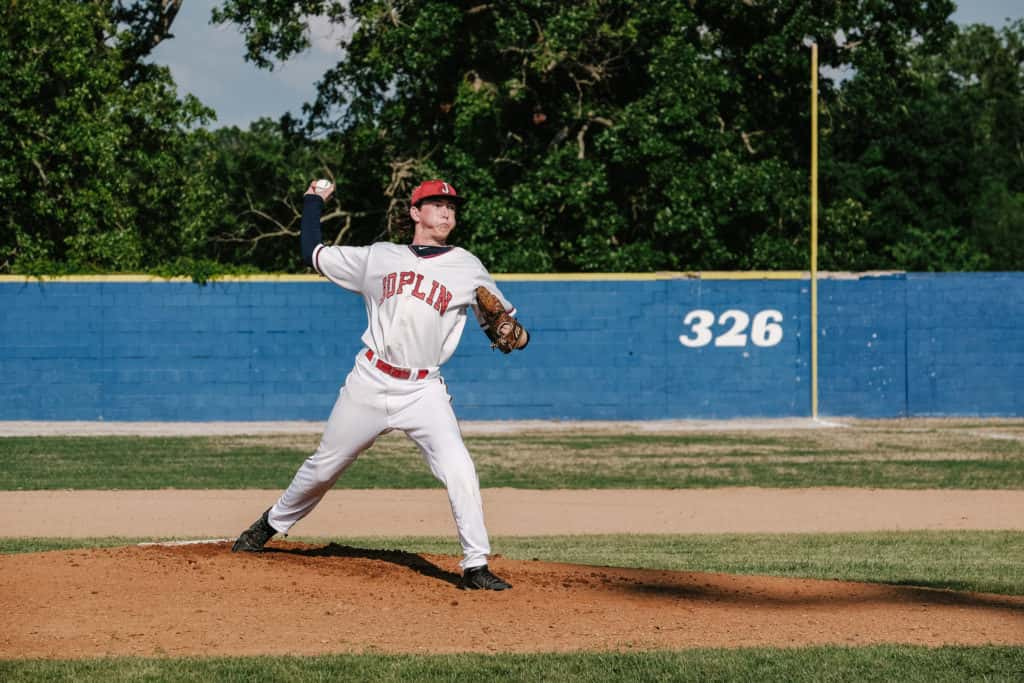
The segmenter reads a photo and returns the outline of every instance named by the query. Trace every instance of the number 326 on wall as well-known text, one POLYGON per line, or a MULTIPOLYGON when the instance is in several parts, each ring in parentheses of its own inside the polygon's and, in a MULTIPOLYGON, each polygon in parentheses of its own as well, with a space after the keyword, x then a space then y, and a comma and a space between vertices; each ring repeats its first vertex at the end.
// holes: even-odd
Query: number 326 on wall
POLYGON ((679 340, 682 345, 691 348, 703 347, 714 341, 715 347, 745 347, 749 341, 758 347, 769 347, 777 345, 783 339, 782 314, 779 310, 769 309, 760 311, 753 316, 752 325, 750 316, 744 311, 733 309, 725 310, 716 320, 721 329, 716 336, 712 328, 716 321, 715 315, 711 310, 697 309, 688 312, 683 319, 683 324, 688 327, 691 334, 680 335, 679 340), (748 336, 747 331, 748 326, 751 328, 748 336))

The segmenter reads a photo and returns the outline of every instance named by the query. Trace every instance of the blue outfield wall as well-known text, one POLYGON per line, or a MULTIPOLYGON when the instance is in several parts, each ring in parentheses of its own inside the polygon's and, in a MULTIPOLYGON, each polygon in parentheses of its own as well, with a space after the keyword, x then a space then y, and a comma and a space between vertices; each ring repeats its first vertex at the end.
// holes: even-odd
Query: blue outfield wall
MULTIPOLYGON (((200 285, 178 281, 41 281, 7 278, 0 282, 0 420, 325 420, 360 346, 366 316, 361 298, 321 280, 234 280, 200 285)), ((640 419, 810 416, 811 410, 811 321, 809 279, 756 279, 739 274, 727 278, 501 279, 501 288, 516 304, 533 337, 526 351, 505 356, 490 350, 486 338, 469 323, 457 354, 443 370, 461 419, 640 419)), ((819 280, 819 413, 828 416, 891 417, 935 415, 1022 416, 1024 407, 1024 273, 835 276, 819 280)))

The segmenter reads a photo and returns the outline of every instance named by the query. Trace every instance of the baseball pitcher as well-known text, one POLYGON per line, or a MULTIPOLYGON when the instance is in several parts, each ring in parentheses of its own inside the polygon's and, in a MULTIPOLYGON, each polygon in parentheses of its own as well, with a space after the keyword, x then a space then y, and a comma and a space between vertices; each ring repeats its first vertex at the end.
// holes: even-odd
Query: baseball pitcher
POLYGON ((303 260, 338 286, 363 296, 367 313, 367 327, 361 338, 362 344, 331 413, 317 451, 303 463, 278 501, 236 539, 234 552, 259 552, 275 533, 287 534, 294 524, 310 513, 347 467, 383 433, 397 429, 405 432, 418 446, 432 473, 445 485, 463 551, 461 588, 468 589, 504 590, 512 587, 487 569, 490 550, 477 474, 460 432, 440 369, 458 346, 470 310, 494 347, 506 353, 525 348, 531 337, 516 318, 516 311, 478 259, 467 251, 447 244, 463 200, 452 185, 442 180, 428 180, 416 187, 411 196, 409 214, 413 224, 413 243, 406 245, 381 242, 364 247, 328 246, 321 243, 320 215, 335 186, 329 181, 321 180, 311 183, 304 196, 301 242, 303 260))

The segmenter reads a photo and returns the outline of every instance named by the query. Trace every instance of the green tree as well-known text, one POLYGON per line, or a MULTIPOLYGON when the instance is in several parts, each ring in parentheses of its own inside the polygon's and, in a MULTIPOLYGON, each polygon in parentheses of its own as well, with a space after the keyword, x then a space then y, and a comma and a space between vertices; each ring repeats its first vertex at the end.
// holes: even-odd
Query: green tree
POLYGON ((357 196, 362 190, 345 148, 334 139, 311 140, 287 118, 277 122, 265 118, 253 122, 246 131, 235 127, 196 131, 192 135, 192 145, 209 156, 208 174, 216 180, 212 205, 215 209, 206 219, 209 255, 220 263, 238 266, 251 266, 266 271, 297 271, 303 268, 298 248, 303 190, 312 178, 327 177, 337 181, 339 190, 322 217, 325 240, 331 243, 344 243, 349 240, 364 242, 381 237, 376 232, 384 210, 379 206, 367 212, 349 210, 339 203, 341 197, 357 196))
POLYGON ((339 188, 324 218, 325 239, 339 244, 402 238, 408 192, 424 176, 448 177, 469 197, 456 236, 497 271, 593 271, 806 268, 808 248, 809 84, 807 44, 820 46, 822 128, 821 267, 828 269, 1018 269, 1024 266, 1024 183, 1021 21, 1000 31, 950 24, 951 0, 767 0, 755 3, 730 0, 522 0, 511 4, 458 0, 223 0, 212 19, 241 27, 249 60, 268 69, 309 47, 309 17, 326 16, 339 26, 339 62, 321 77, 316 100, 304 106, 304 120, 256 121, 246 130, 201 128, 213 115, 192 97, 178 98, 168 70, 145 61, 153 47, 167 38, 182 0, 81 0, 50 4, 0 0, 0 271, 152 270, 206 274, 221 268, 301 269, 296 248, 302 187, 313 177, 331 176, 339 188))
POLYGON ((988 267, 995 270, 1024 270, 1024 162, 1024 21, 1019 20, 998 31, 988 26, 977 25, 965 28, 954 40, 947 59, 931 64, 957 120, 971 122, 961 128, 962 138, 956 142, 956 150, 970 159, 961 184, 966 186, 963 201, 970 208, 962 232, 974 249, 984 255, 988 267))
POLYGON ((36 272, 147 269, 202 250, 205 226, 194 219, 208 199, 207 179, 195 173, 197 160, 188 145, 187 130, 206 121, 212 113, 191 96, 179 101, 169 70, 140 61, 168 32, 180 2, 22 2, 7 0, 0 7, 0 219, 0 268, 10 272, 36 272))
MULTIPOLYGON (((821 45, 823 66, 855 74, 848 84, 824 80, 824 104, 891 137, 912 121, 908 115, 895 122, 884 119, 912 79, 914 50, 940 53, 955 29, 947 20, 954 6, 947 0, 897 2, 893 0, 736 2, 729 0, 634 0, 526 0, 514 3, 444 2, 437 0, 316 0, 266 4, 226 0, 214 19, 237 23, 246 37, 248 59, 265 66, 307 48, 307 17, 322 14, 349 28, 339 46, 344 59, 322 77, 317 99, 307 107, 309 132, 329 131, 343 138, 367 191, 353 198, 365 212, 368 203, 394 207, 419 177, 437 174, 451 179, 472 198, 464 212, 461 239, 497 270, 618 270, 803 267, 807 264, 808 73, 806 44, 812 39, 821 45), (839 98, 851 86, 846 110, 839 98)), ((833 176, 854 167, 859 177, 827 198, 825 215, 845 231, 845 243, 826 243, 831 262, 872 258, 878 249, 879 212, 907 210, 891 197, 878 202, 886 178, 868 182, 860 173, 876 146, 857 149, 853 124, 835 131, 833 176)), ((390 219, 383 218, 381 234, 392 234, 390 219)))
MULTIPOLYGON (((830 205, 846 207, 840 226, 856 215, 863 248, 856 256, 845 250, 843 230, 835 231, 838 241, 826 236, 825 262, 848 268, 899 268, 909 270, 966 270, 1024 268, 1021 248, 1013 235, 1024 228, 1021 207, 1024 203, 1024 158, 1021 154, 1024 126, 1022 86, 1022 23, 1018 22, 998 32, 990 27, 974 26, 942 35, 944 40, 931 42, 899 41, 895 55, 883 60, 857 60, 857 75, 843 86, 828 118, 833 124, 824 156, 830 205), (910 66, 893 78, 891 66, 893 59, 910 66)), ((827 218, 823 235, 833 235, 827 218)))

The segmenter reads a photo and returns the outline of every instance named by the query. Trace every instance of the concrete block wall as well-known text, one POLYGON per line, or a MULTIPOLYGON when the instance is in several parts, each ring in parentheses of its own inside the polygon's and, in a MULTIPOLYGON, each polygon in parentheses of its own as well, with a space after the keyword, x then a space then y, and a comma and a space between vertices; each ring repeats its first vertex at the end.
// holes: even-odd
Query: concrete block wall
POLYGON ((957 273, 953 274, 908 274, 906 291, 907 333, 907 376, 908 412, 917 415, 1024 415, 1024 273, 957 273))
MULTIPOLYGON (((0 282, 0 420, 325 420, 358 350, 366 316, 361 298, 315 278, 220 281, 201 286, 182 281, 40 281, 5 278, 0 282)), ((810 412, 810 284, 807 278, 737 275, 711 278, 637 276, 553 279, 503 278, 498 282, 534 335, 527 351, 506 356, 492 350, 470 320, 459 349, 444 371, 461 419, 645 419, 809 416, 810 412)), ((918 415, 1024 415, 1024 325, 1024 273, 835 276, 819 281, 819 414, 883 417, 918 415)))
POLYGON ((445 369, 460 415, 470 419, 494 419, 512 414, 523 419, 661 419, 683 417, 733 417, 752 414, 776 416, 790 415, 805 408, 809 374, 806 355, 807 321, 799 315, 799 302, 808 285, 799 281, 762 281, 756 291, 743 282, 670 279, 631 281, 500 282, 503 292, 515 303, 533 338, 526 351, 505 356, 490 350, 479 333, 467 331, 459 351, 445 369), (759 347, 748 341, 737 347, 715 347, 715 340, 734 324, 720 325, 717 319, 728 310, 741 310, 752 318, 764 308, 777 308, 787 316, 782 342, 772 347, 759 347), (699 309, 715 316, 708 345, 688 348, 679 342, 680 335, 698 336, 691 325, 683 325, 686 314, 699 309), (507 396, 495 395, 495 387, 504 387, 507 396))
POLYGON ((824 279, 819 282, 819 411, 831 415, 854 415, 869 418, 904 416, 909 414, 906 389, 907 360, 906 347, 907 330, 906 317, 906 275, 870 276, 842 279, 824 279))
POLYGON ((215 282, 203 287, 187 282, 32 282, 0 284, 0 387, 0 419, 131 420, 249 420, 323 418, 324 403, 329 407, 359 345, 358 338, 365 326, 365 312, 357 297, 339 297, 337 288, 323 282, 215 282))

